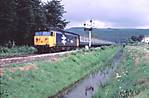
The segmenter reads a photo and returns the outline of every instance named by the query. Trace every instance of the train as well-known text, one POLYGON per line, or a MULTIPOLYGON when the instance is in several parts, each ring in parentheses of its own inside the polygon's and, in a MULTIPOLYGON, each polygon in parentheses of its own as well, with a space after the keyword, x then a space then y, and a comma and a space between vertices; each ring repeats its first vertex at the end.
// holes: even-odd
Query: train
MULTIPOLYGON (((86 46, 88 46, 89 40, 86 36, 86 38, 84 38, 78 34, 75 33, 62 30, 51 30, 49 31, 39 31, 35 32, 34 41, 34 45, 38 50, 40 52, 54 52, 61 51, 70 50, 86 46)), ((96 39, 92 39, 92 46, 110 45, 112 44, 111 42, 107 42, 100 40, 96 39)))
POLYGON ((72 32, 64 31, 60 30, 62 31, 50 30, 52 31, 39 31, 35 32, 34 41, 34 46, 39 50, 37 51, 44 52, 53 52, 58 51, 69 50, 78 48, 80 45, 80 35, 72 32))

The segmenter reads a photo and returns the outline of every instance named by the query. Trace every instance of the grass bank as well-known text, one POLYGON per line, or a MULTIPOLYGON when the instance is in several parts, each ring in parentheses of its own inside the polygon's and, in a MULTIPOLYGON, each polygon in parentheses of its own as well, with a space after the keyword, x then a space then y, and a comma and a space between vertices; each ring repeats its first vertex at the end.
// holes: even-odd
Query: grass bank
POLYGON ((118 69, 113 76, 111 80, 109 80, 107 84, 103 87, 100 87, 98 91, 95 96, 92 97, 95 98, 149 98, 149 52, 147 48, 148 47, 141 45, 143 46, 127 46, 125 49, 125 54, 123 58, 123 60, 120 65, 118 69))
POLYGON ((47 97, 55 94, 59 91, 63 89, 65 87, 73 83, 78 80, 82 77, 98 68, 102 68, 106 60, 112 58, 115 53, 117 48, 115 47, 108 47, 103 50, 104 49, 93 49, 86 51, 82 50, 77 53, 73 53, 68 56, 53 62, 47 61, 36 61, 31 63, 32 66, 29 67, 29 64, 24 64, 20 66, 23 68, 18 68, 17 70, 17 64, 15 68, 15 69, 10 68, 6 69, 0 79, 1 83, 0 86, 1 90, 0 94, 2 98, 47 98, 47 97), (28 66, 29 68, 25 68, 25 66, 28 66))
POLYGON ((17 56, 22 55, 31 54, 37 52, 37 49, 33 47, 29 46, 16 46, 11 48, 5 47, 0 46, 0 57, 4 57, 17 56))

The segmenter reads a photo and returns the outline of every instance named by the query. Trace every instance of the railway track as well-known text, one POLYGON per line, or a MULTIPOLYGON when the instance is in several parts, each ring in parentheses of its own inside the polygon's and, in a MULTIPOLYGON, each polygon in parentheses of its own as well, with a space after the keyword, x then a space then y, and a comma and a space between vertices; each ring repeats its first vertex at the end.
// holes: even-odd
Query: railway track
MULTIPOLYGON (((14 63, 16 64, 21 63, 28 62, 36 60, 39 60, 44 59, 42 60, 47 59, 49 59, 50 57, 50 59, 61 56, 69 54, 75 52, 80 51, 78 50, 70 50, 72 51, 58 52, 54 53, 42 54, 33 54, 18 56, 14 57, 10 57, 6 58, 7 57, 1 58, 0 59, 0 68, 4 67, 8 67, 10 65, 14 63)), ((101 44, 103 45, 97 46, 97 48, 103 46, 108 46, 112 44, 105 45, 101 44)))
POLYGON ((61 52, 55 53, 41 54, 36 55, 38 54, 36 54, 23 56, 19 57, 15 57, 3 58, 0 59, 0 68, 5 67, 9 67, 11 64, 16 63, 14 64, 21 63, 28 62, 36 60, 48 59, 52 58, 50 59, 65 55, 76 52, 79 50, 74 50, 72 51, 61 52))
POLYGON ((32 53, 34 54, 28 54, 18 55, 6 56, 0 56, 0 59, 5 59, 17 57, 23 57, 30 56, 37 55, 37 53, 32 53))

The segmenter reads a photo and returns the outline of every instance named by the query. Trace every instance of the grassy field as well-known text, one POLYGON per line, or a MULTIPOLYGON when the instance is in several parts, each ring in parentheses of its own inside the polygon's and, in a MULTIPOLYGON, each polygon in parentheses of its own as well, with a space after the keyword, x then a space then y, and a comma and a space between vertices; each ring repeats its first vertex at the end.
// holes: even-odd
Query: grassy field
POLYGON ((127 46, 125 50, 125 54, 123 58, 123 60, 120 65, 118 69, 113 76, 111 80, 108 81, 107 85, 105 85, 105 87, 99 89, 95 96, 92 97, 95 98, 149 98, 149 53, 148 46, 144 46, 143 45, 139 46, 127 46))
POLYGON ((85 50, 80 51, 76 53, 73 53, 66 57, 56 60, 52 62, 47 60, 43 61, 37 61, 30 63, 20 65, 15 65, 15 67, 5 69, 1 75, 0 80, 0 86, 1 90, 0 95, 3 98, 47 98, 47 97, 55 94, 60 90, 69 85, 73 83, 82 77, 99 68, 99 69, 104 67, 104 63, 109 59, 112 58, 116 51, 117 47, 108 47, 103 50, 104 49, 94 49, 85 51, 85 50))
POLYGON ((10 48, 0 46, 0 57, 4 57, 13 56, 17 56, 22 55, 31 54, 37 52, 37 49, 33 47, 27 46, 17 46, 10 48))

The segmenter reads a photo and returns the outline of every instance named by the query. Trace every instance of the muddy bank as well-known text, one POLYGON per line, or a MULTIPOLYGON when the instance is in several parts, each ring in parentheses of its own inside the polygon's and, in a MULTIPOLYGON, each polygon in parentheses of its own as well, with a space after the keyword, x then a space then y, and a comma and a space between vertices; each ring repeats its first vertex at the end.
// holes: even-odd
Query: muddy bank
POLYGON ((118 49, 115 55, 111 60, 107 61, 108 62, 104 65, 107 66, 107 65, 109 66, 105 68, 101 71, 97 71, 91 74, 84 77, 77 81, 72 85, 71 85, 68 87, 64 89, 58 94, 54 96, 48 97, 51 98, 91 98, 95 93, 100 86, 104 86, 106 82, 115 70, 117 67, 117 66, 121 60, 122 55, 123 51, 122 49, 118 49))

